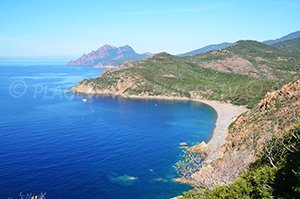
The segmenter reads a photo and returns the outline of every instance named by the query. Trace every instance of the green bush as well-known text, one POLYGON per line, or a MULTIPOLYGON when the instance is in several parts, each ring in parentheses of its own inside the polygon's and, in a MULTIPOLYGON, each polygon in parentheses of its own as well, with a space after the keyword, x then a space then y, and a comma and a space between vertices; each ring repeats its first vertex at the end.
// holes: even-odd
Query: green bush
POLYGON ((300 198, 300 128, 296 127, 281 138, 275 138, 266 144, 265 150, 260 155, 260 157, 257 161, 250 165, 249 171, 243 174, 235 181, 231 185, 217 187, 212 190, 205 190, 199 191, 193 190, 183 193, 183 199, 191 198, 224 199, 237 199, 264 198, 268 199, 273 198, 288 198, 286 199, 300 198))

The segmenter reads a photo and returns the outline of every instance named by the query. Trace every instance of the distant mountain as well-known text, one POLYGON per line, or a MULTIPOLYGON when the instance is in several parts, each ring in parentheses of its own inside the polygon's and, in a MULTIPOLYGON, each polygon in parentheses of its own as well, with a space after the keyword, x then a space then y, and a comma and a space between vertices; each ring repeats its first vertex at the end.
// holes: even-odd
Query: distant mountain
POLYGON ((272 40, 268 40, 261 43, 263 43, 269 45, 271 45, 285 41, 291 40, 295 39, 300 38, 300 31, 296 31, 296 32, 291 33, 278 39, 272 40))
POLYGON ((281 49, 287 52, 294 53, 298 53, 299 55, 300 51, 300 38, 295 39, 291 40, 290 40, 277 43, 271 45, 273 46, 281 49))
MULTIPOLYGON (((233 43, 223 42, 225 43, 215 44, 210 45, 185 53, 177 55, 180 56, 192 56, 200 54, 203 54, 208 52, 213 51, 224 49, 230 46, 233 43)), ((272 45, 286 41, 293 40, 299 38, 300 38, 300 31, 296 31, 296 32, 291 33, 278 39, 272 40, 263 41, 262 43, 268 45, 272 45)), ((293 45, 290 43, 291 44, 286 44, 289 46, 293 45)), ((285 49, 283 48, 282 48, 283 50, 285 49)), ((290 50, 289 52, 291 52, 290 50)))
POLYGON ((181 56, 193 56, 199 54, 201 54, 211 51, 223 49, 228 47, 232 44, 231 43, 225 42, 224 43, 216 44, 209 45, 202 48, 198 49, 182 54, 178 55, 181 56))
POLYGON ((116 67, 121 65, 122 64, 127 61, 136 61, 150 56, 151 54, 150 53, 138 54, 129 46, 127 45, 119 47, 117 47, 109 45, 104 45, 97 50, 81 56, 81 57, 74 61, 73 60, 67 63, 67 65, 85 66, 100 67, 116 67))

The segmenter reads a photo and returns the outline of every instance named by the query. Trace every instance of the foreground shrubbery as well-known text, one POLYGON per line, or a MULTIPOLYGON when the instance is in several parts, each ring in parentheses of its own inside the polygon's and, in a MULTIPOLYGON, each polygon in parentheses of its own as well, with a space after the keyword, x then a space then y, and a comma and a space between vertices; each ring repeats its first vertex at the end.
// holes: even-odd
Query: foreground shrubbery
POLYGON ((267 143, 263 152, 259 154, 260 158, 250 166, 250 168, 248 172, 240 176, 236 181, 229 185, 225 186, 219 186, 212 190, 192 190, 184 193, 183 199, 191 198, 194 199, 202 198, 217 199, 221 198, 226 199, 230 199, 234 198, 238 199, 245 198, 286 198, 290 199, 295 198, 300 198, 300 127, 297 127, 288 133, 282 138, 274 139, 267 143))

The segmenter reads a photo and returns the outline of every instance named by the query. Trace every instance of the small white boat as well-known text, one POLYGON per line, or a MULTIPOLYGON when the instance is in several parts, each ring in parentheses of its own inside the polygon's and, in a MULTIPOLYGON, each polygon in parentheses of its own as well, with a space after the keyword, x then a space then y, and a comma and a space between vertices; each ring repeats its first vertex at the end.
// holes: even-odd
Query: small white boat
POLYGON ((187 142, 182 142, 178 144, 182 147, 187 147, 188 146, 187 142))
POLYGON ((83 98, 82 101, 86 103, 88 100, 85 98, 83 98))

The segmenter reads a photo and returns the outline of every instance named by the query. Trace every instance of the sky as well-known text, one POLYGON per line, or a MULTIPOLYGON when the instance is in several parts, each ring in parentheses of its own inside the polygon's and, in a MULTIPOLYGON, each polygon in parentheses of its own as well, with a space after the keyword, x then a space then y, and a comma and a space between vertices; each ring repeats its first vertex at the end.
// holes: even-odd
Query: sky
POLYGON ((83 54, 96 49, 105 44, 117 46, 129 45, 139 53, 147 52, 156 53, 164 51, 173 54, 178 54, 199 48, 209 44, 225 42, 233 42, 243 39, 249 39, 261 41, 278 38, 292 32, 300 30, 300 0, 168 0, 50 0, 0 0, 0 57, 61 57, 66 56, 75 58, 83 54))

